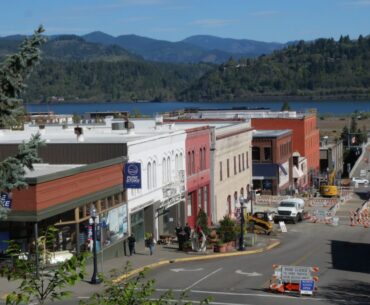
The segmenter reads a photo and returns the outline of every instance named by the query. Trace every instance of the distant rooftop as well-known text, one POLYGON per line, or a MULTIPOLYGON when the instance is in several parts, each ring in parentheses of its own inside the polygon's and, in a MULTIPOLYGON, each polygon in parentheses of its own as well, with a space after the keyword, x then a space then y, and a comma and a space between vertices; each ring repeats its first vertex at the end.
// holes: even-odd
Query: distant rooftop
POLYGON ((64 171, 84 166, 83 164, 55 164, 41 163, 39 164, 33 164, 34 170, 30 170, 26 168, 25 171, 26 171, 25 178, 32 178, 44 176, 51 174, 55 174, 55 173, 64 171))
POLYGON ((286 129, 284 130, 255 130, 253 133, 253 138, 264 138, 279 137, 292 134, 290 129, 286 129))

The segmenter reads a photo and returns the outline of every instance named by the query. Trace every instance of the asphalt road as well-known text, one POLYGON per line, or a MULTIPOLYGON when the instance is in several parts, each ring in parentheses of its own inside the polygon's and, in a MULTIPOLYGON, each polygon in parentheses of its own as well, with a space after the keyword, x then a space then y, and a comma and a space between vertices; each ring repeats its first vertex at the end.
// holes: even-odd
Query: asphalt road
MULTIPOLYGON (((187 291, 188 300, 196 304, 208 297, 212 297, 211 305, 277 305, 314 304, 319 305, 342 304, 351 305, 370 304, 370 228, 366 229, 362 226, 350 227, 348 219, 341 218, 340 225, 335 227, 322 224, 316 224, 305 222, 295 224, 287 224, 288 233, 279 233, 277 238, 281 240, 281 245, 269 251, 257 254, 210 260, 171 264, 150 271, 147 277, 156 279, 157 296, 171 289, 176 300, 182 292, 187 291), (272 293, 267 289, 273 272, 272 264, 319 267, 318 275, 319 279, 317 293, 311 297, 306 297, 288 294, 283 295, 272 293)), ((72 299, 57 302, 53 304, 78 304, 79 300, 88 299, 87 295, 81 295, 72 299)), ((359 199, 350 201, 356 206, 360 206, 363 201, 359 199)), ((363 189, 363 197, 369 189, 363 189)), ((342 213, 343 217, 348 214, 347 210, 342 213)))
POLYGON ((282 245, 266 253, 215 260, 170 265, 150 272, 149 277, 155 278, 158 291, 163 292, 171 289, 177 294, 187 289, 189 299, 193 301, 200 301, 207 297, 213 297, 212 304, 224 305, 274 304, 278 305, 295 304, 370 304, 370 231, 361 227, 351 227, 346 224, 334 227, 323 224, 302 223, 295 225, 288 225, 288 232, 281 236, 282 245), (317 294, 312 297, 304 297, 273 294, 267 291, 273 270, 272 264, 307 266, 314 266, 320 268, 317 294))

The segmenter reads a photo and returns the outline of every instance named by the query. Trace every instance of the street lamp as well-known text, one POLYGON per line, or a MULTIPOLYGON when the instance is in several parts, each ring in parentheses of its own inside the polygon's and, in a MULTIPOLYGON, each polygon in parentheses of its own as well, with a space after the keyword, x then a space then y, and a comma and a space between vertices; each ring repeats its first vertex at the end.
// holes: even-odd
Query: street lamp
POLYGON ((245 200, 243 196, 241 195, 239 199, 241 211, 240 222, 241 227, 241 231, 239 241, 239 251, 243 251, 245 250, 244 241, 244 221, 245 223, 244 214, 244 204, 245 200))
POLYGON ((97 276, 97 260, 96 241, 96 224, 95 222, 97 217, 97 213, 96 209, 94 205, 92 205, 90 209, 90 213, 92 220, 92 229, 93 249, 93 272, 92 277, 90 283, 93 284, 100 284, 101 281, 100 280, 97 276))

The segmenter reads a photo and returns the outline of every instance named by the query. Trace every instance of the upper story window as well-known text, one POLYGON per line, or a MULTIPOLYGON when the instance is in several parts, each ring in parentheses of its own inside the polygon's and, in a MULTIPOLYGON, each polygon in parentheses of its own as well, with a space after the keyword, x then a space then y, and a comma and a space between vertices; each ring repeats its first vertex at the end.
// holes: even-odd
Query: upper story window
POLYGON ((152 186, 153 188, 157 187, 157 168, 156 161, 153 161, 152 168, 152 186))
POLYGON ((255 161, 260 161, 260 147, 252 147, 252 160, 255 161))
POLYGON ((162 183, 164 184, 168 181, 166 180, 167 178, 167 163, 165 158, 163 158, 162 163, 162 183))
POLYGON ((271 147, 264 147, 264 160, 269 161, 270 161, 272 157, 271 154, 271 147))
POLYGON ((227 160, 227 178, 231 177, 230 176, 229 160, 228 158, 227 160))
POLYGON ((220 168, 220 174, 219 172, 220 176, 220 181, 224 180, 223 179, 222 168, 222 163, 220 160, 219 164, 220 168))
POLYGON ((236 156, 234 156, 234 175, 238 174, 237 173, 237 169, 236 156))
POLYGON ((147 188, 149 191, 152 187, 152 167, 150 161, 147 165, 147 188))
POLYGON ((195 153, 193 149, 192 153, 191 168, 192 173, 193 173, 197 172, 195 170, 195 153))
POLYGON ((249 153, 247 150, 246 155, 246 164, 248 170, 249 168, 249 153))
POLYGON ((203 150, 204 149, 200 148, 199 153, 199 166, 200 170, 203 170, 203 150))
POLYGON ((169 156, 168 155, 167 162, 167 182, 170 182, 171 180, 171 160, 169 156))
POLYGON ((192 174, 191 161, 191 155, 190 150, 188 153, 187 166, 188 175, 191 175, 192 174))

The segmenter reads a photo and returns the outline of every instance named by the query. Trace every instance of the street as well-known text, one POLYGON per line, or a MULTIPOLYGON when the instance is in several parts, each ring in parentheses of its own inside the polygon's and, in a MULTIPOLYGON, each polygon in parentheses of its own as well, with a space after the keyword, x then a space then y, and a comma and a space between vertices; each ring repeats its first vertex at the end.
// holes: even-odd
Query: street
POLYGON ((295 225, 287 224, 288 233, 278 235, 282 242, 281 246, 265 253, 216 260, 187 263, 166 266, 149 272, 149 278, 156 278, 156 287, 160 293, 171 289, 176 293, 180 293, 187 289, 189 299, 193 301, 199 301, 207 297, 212 297, 212 304, 330 304, 370 304, 370 267, 369 263, 370 249, 370 237, 369 230, 361 226, 351 227, 347 221, 343 220, 338 227, 334 227, 323 224, 315 224, 306 222, 295 225), (317 296, 307 297, 273 294, 267 291, 273 270, 272 264, 294 265, 319 267, 319 277, 317 296))

